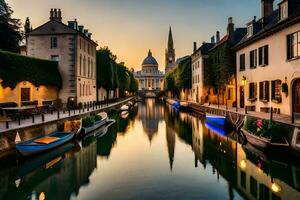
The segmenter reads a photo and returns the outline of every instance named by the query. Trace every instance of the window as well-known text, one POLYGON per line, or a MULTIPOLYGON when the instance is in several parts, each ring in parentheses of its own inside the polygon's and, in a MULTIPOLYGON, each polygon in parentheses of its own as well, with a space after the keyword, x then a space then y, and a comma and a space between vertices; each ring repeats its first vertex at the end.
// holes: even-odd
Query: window
POLYGON ((232 100, 233 98, 233 88, 228 88, 227 91, 227 100, 232 100))
POLYGON ((249 83, 249 100, 251 101, 255 101, 257 98, 257 83, 251 82, 253 83, 249 83))
POLYGON ((242 187, 246 189, 246 173, 244 171, 240 171, 240 183, 242 187))
POLYGON ((81 84, 81 82, 79 85, 79 95, 81 98, 82 94, 81 84))
POLYGON ((287 18, 288 16, 288 2, 284 2, 286 3, 282 3, 280 6, 280 20, 283 20, 287 18))
POLYGON ((241 54, 240 57, 240 71, 244 71, 245 69, 245 54, 241 54))
POLYGON ((79 41, 80 51, 82 48, 82 41, 80 37, 79 41))
POLYGON ((300 46, 300 40, 299 42, 300 36, 300 32, 296 32, 296 33, 291 34, 287 36, 287 59, 291 59, 296 58, 300 55, 300 50, 299 52, 300 46))
POLYGON ((264 46, 259 48, 259 63, 260 67, 261 65, 265 66, 263 65, 268 65, 268 45, 266 45, 264 46))
POLYGON ((280 103, 282 99, 281 94, 281 80, 275 80, 271 82, 271 97, 272 101, 277 102, 275 103, 280 103))
POLYGON ((253 24, 249 24, 251 25, 248 25, 247 30, 247 37, 251 37, 253 34, 253 24))
POLYGON ((80 53, 80 59, 79 64, 80 62, 79 67, 79 74, 81 77, 82 69, 82 55, 80 53))
POLYGON ((59 56, 57 55, 51 55, 51 60, 54 61, 59 62, 59 56))
POLYGON ((269 81, 262 81, 264 82, 260 82, 259 85, 259 99, 264 102, 268 102, 269 100, 269 81))
POLYGON ((83 90, 82 94, 84 97, 85 93, 85 85, 83 84, 82 90, 83 90))
POLYGON ((83 76, 86 76, 86 59, 84 55, 83 64, 83 76))
POLYGON ((250 51, 250 68, 256 68, 257 64, 257 49, 250 51))
POLYGON ((57 37, 51 37, 51 49, 54 49, 58 47, 58 44, 57 37))
POLYGON ((255 199, 256 199, 258 192, 257 180, 255 180, 251 175, 250 180, 250 192, 255 199))

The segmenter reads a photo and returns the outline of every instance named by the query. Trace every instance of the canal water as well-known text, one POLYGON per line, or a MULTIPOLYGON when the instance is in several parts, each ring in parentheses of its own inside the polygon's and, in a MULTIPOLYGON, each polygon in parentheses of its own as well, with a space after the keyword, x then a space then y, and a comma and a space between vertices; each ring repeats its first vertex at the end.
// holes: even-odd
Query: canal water
POLYGON ((150 99, 140 103, 127 115, 117 116, 115 124, 109 128, 104 136, 100 137, 92 135, 82 141, 69 143, 50 153, 25 161, 18 159, 15 155, 0 162, 0 199, 74 199, 90 200, 103 199, 107 200, 114 199, 212 199, 266 199, 270 200, 289 199, 300 199, 300 164, 288 157, 281 157, 268 154, 248 145, 243 146, 236 141, 237 135, 233 132, 224 130, 205 123, 205 119, 178 112, 169 106, 150 99))

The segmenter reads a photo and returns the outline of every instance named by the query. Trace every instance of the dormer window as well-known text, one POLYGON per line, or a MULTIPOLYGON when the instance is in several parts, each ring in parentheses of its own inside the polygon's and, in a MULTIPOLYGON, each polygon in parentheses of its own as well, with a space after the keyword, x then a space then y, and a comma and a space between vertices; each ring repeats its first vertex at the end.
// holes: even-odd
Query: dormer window
POLYGON ((288 16, 288 1, 285 2, 280 5, 280 20, 283 20, 287 18, 288 16))
POLYGON ((249 24, 251 25, 248 25, 247 30, 247 36, 248 38, 252 36, 253 34, 253 24, 249 24))

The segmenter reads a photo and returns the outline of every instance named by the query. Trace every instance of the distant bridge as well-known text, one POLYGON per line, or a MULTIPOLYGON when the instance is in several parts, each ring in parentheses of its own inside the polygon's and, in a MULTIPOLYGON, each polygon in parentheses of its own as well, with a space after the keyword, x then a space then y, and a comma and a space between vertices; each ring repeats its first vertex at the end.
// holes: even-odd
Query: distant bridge
POLYGON ((138 93, 138 95, 143 98, 156 98, 161 96, 165 93, 159 89, 152 89, 154 90, 145 89, 143 90, 139 90, 138 93))

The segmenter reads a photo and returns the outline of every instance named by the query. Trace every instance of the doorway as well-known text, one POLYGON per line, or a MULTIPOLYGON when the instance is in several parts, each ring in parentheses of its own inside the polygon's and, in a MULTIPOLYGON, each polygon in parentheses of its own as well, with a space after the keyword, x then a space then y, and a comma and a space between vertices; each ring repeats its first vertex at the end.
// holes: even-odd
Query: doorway
POLYGON ((292 91, 292 110, 293 120, 292 120, 293 122, 298 119, 299 119, 300 115, 300 79, 298 79, 293 82, 292 91))
POLYGON ((21 88, 21 93, 20 91, 21 95, 20 96, 21 102, 28 101, 30 101, 30 88, 21 88))
POLYGON ((240 94, 240 108, 244 108, 245 106, 245 100, 244 96, 245 98, 244 90, 244 86, 240 86, 240 90, 239 88, 240 92, 239 90, 240 94))

